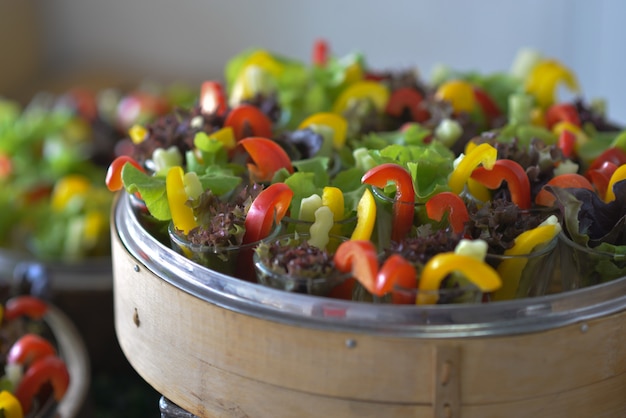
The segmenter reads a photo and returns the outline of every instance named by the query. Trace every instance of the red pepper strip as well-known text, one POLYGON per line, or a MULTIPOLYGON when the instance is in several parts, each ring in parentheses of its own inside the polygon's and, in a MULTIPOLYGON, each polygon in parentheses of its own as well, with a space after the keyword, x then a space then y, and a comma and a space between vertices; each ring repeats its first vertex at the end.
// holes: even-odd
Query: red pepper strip
POLYGON ((482 111, 486 118, 490 121, 502 114, 502 112, 496 102, 491 98, 487 92, 476 86, 473 87, 474 96, 482 111))
POLYGON ((618 166, 613 163, 609 161, 605 161, 599 168, 592 169, 587 171, 586 176, 590 181, 594 187, 597 193, 603 201, 605 198, 607 189, 611 178, 614 172, 617 170, 618 166))
POLYGON ((273 140, 261 137, 249 137, 239 141, 254 162, 254 164, 248 164, 247 167, 253 181, 260 182, 270 182, 276 171, 285 168, 290 173, 295 172, 290 158, 283 148, 273 140))
POLYGON ((459 195, 451 192, 440 192, 429 199, 425 205, 426 212, 428 217, 436 221, 441 221, 446 213, 448 214, 448 222, 455 233, 459 234, 463 232, 465 228, 465 224, 469 219, 469 214, 466 205, 459 195))
POLYGON ((374 244, 368 240, 349 240, 341 243, 335 252, 333 260, 337 269, 341 272, 346 273, 351 272, 353 276, 366 290, 372 294, 377 294, 378 256, 374 244))
POLYGON ((391 292, 392 294, 392 302, 398 304, 414 304, 417 285, 417 272, 414 266, 399 254, 393 254, 385 261, 377 275, 376 283, 377 295, 381 296, 391 292))
POLYGON ((232 127, 236 139, 239 140, 249 136, 258 136, 268 138, 272 138, 272 123, 268 116, 263 113, 260 109, 252 105, 246 104, 241 104, 228 113, 224 123, 224 127, 228 126, 232 127))
POLYGON ((85 88, 75 87, 70 90, 67 94, 73 102, 74 107, 80 116, 90 121, 94 121, 98 116, 98 105, 96 96, 93 91, 85 88))
POLYGON ((290 206, 293 195, 293 191, 284 183, 275 183, 262 190, 252 203, 245 219, 245 233, 243 239, 243 244, 253 243, 267 237, 271 231, 273 225, 277 225, 285 215, 290 206))
POLYGON ((8 364, 18 364, 27 366, 42 358, 51 355, 57 355, 56 350, 48 340, 36 334, 28 333, 19 338, 11 347, 7 355, 6 360, 8 364))
POLYGON ((521 209, 529 209, 531 205, 530 182, 528 177, 523 167, 518 163, 512 160, 504 159, 496 161, 492 169, 489 170, 482 166, 474 169, 470 177, 491 189, 496 189, 500 187, 503 181, 506 181, 511 195, 512 201, 521 209))
POLYGON ((329 46, 325 39, 319 39, 314 42, 312 56, 312 63, 316 66, 323 68, 326 67, 328 61, 329 55, 329 46))
MULTIPOLYGON (((587 178, 579 174, 573 173, 566 173, 555 176, 545 184, 547 185, 564 188, 585 188, 589 190, 594 190, 592 185, 587 178)), ((544 186, 535 197, 535 203, 538 205, 550 207, 553 205, 556 199, 554 195, 546 190, 544 186)))
POLYGON ((619 148, 615 147, 612 147, 607 149, 603 152, 596 158, 593 161, 587 170, 592 170, 600 167, 604 162, 609 161, 619 167, 623 164, 626 164, 626 152, 619 148))
POLYGON ((406 169, 399 165, 392 163, 386 163, 374 167, 367 171, 361 179, 362 183, 368 184, 376 187, 383 188, 390 182, 394 183, 396 187, 396 193, 394 198, 392 228, 391 239, 399 243, 409 232, 412 226, 414 214, 415 193, 412 179, 410 174, 406 169))
POLYGON ((561 151, 564 157, 568 158, 571 157, 574 151, 576 142, 576 134, 567 129, 565 129, 560 132, 557 142, 557 146, 561 151))
POLYGON ((201 84, 200 101, 200 106, 203 114, 215 114, 222 117, 226 112, 228 107, 225 93, 221 83, 214 81, 206 81, 201 84))
POLYGON ((135 160, 131 157, 126 155, 122 155, 114 159, 109 166, 107 170, 105 181, 107 188, 111 191, 117 191, 122 189, 123 185, 121 173, 123 168, 126 163, 130 163, 131 164, 143 172, 146 170, 135 160))
POLYGON ((571 123, 581 128, 581 123, 580 118, 578 112, 576 108, 573 104, 567 103, 557 103, 550 106, 546 111, 545 118, 547 127, 550 131, 556 123, 563 122, 563 121, 571 123))
POLYGON ((36 297, 27 295, 23 295, 21 296, 15 296, 7 300, 5 304, 4 317, 5 315, 6 320, 10 321, 20 317, 26 316, 32 319, 40 319, 47 313, 48 305, 42 300, 36 297))
POLYGON ((66 365, 63 360, 56 356, 47 356, 36 361, 28 368, 16 388, 14 393, 22 405, 25 415, 29 413, 32 405, 32 401, 45 383, 51 383, 55 400, 60 401, 65 394, 69 385, 70 377, 66 365))
POLYGON ((423 98, 422 94, 416 89, 409 87, 403 87, 397 89, 392 92, 385 109, 386 114, 396 117, 401 117, 406 108, 409 110, 413 121, 419 122, 423 122, 429 119, 430 115, 427 109, 422 106, 423 98))
POLYGON ((13 164, 10 156, 4 153, 0 153, 0 181, 9 177, 13 171, 13 164))

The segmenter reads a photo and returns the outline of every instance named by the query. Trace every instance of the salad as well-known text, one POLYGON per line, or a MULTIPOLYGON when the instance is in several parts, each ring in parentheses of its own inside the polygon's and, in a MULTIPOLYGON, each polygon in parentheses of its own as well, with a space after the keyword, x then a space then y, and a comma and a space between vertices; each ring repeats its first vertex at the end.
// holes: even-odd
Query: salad
MULTIPOLYGON (((153 219, 186 240, 217 235, 217 229, 207 234, 206 226, 233 212, 225 207, 242 187, 261 190, 237 229, 244 240, 234 244, 259 241, 257 255, 265 257, 275 248, 277 228, 296 235, 289 244, 300 243, 292 252, 312 253, 310 239, 322 250, 332 233, 346 238, 335 248, 328 268, 350 275, 351 290, 370 300, 400 303, 448 303, 457 297, 442 297, 445 289, 478 288, 478 303, 540 294, 552 288, 559 266, 554 262, 563 231, 572 234, 591 232, 583 220, 608 210, 620 222, 615 203, 601 209, 596 199, 610 199, 624 175, 626 141, 622 127, 605 119, 601 104, 585 102, 574 74, 559 62, 536 53, 522 53, 510 71, 493 74, 463 73, 441 68, 428 84, 411 71, 379 71, 369 68, 362 53, 336 58, 323 40, 314 45, 313 61, 306 63, 260 49, 244 51, 226 64, 225 81, 211 80, 203 83, 198 100, 189 108, 164 116, 156 122, 128 130, 134 146, 110 165, 106 183, 112 191, 124 190, 140 202, 153 219), (572 228, 573 208, 584 195, 595 215, 577 211, 579 229, 572 228), (556 94, 561 83, 577 97, 570 102, 560 101, 556 94), (309 234, 307 240, 299 240, 296 234, 309 234), (537 271, 546 273, 537 284, 537 271), (400 288, 411 294, 400 297, 400 288), (354 221, 343 227, 346 218, 354 221)), ((592 239, 604 240, 607 230, 592 239)))

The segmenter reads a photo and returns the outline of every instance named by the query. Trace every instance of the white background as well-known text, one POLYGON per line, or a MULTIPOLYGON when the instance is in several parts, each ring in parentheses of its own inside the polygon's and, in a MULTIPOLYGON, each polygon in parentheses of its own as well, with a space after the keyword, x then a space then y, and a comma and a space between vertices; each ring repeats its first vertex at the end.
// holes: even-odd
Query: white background
POLYGON ((461 70, 495 71, 508 69, 517 51, 523 47, 537 47, 544 55, 556 58, 575 70, 586 98, 605 97, 609 106, 609 115, 616 120, 626 123, 626 57, 624 44, 626 40, 626 2, 619 0, 526 0, 522 1, 464 0, 361 0, 234 0, 228 1, 206 0, 51 0, 37 2, 42 19, 42 31, 45 42, 45 65, 52 70, 62 72, 69 68, 94 67, 132 72, 166 81, 177 79, 193 81, 221 77, 223 65, 228 58, 247 47, 256 46, 301 59, 309 59, 312 42, 319 37, 327 38, 336 54, 342 55, 358 49, 366 54, 368 63, 376 68, 418 67, 426 80, 436 63, 444 63, 461 70))

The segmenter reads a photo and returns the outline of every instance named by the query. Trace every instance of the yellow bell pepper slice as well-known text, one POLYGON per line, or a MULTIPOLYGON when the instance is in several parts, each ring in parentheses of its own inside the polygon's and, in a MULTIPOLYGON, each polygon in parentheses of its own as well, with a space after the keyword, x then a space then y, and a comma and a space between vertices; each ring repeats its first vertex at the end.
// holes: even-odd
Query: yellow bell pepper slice
POLYGON ((265 50, 257 50, 250 55, 246 60, 243 66, 244 69, 249 66, 255 66, 259 67, 273 75, 275 77, 279 78, 284 70, 284 65, 282 64, 273 57, 272 54, 265 50))
MULTIPOLYGON (((515 239, 513 247, 504 252, 504 256, 521 256, 529 254, 537 247, 541 245, 546 244, 556 237, 561 230, 560 224, 555 216, 551 216, 540 225, 530 230, 523 232, 515 239)), ((528 261, 528 257, 514 257, 505 259, 498 265, 497 270, 503 281, 502 287, 493 293, 494 300, 507 300, 515 297, 519 284, 522 273, 528 261)))
POLYGON ((60 179, 56 182, 52 192, 51 201, 52 209, 56 211, 62 211, 73 198, 79 196, 84 196, 88 193, 92 186, 88 178, 80 174, 70 174, 60 179))
POLYGON ((476 107, 476 100, 473 86, 469 82, 461 80, 452 80, 445 82, 437 88, 434 96, 436 100, 446 101, 450 103, 455 112, 472 112, 476 107))
POLYGON ((470 152, 461 159, 451 174, 448 180, 448 185, 453 193, 460 194, 470 178, 473 170, 482 164, 486 169, 492 169, 497 158, 497 149, 490 144, 484 143, 471 148, 470 152))
POLYGON ((622 180, 626 179, 626 164, 623 164, 616 169, 611 176, 608 185, 605 196, 605 202, 607 203, 612 202, 616 198, 613 190, 614 184, 622 180))
POLYGON ((342 114, 349 106, 352 101, 355 100, 367 99, 371 100, 378 111, 382 113, 386 106, 390 96, 389 89, 384 85, 378 82, 369 80, 365 80, 352 83, 342 91, 336 100, 333 106, 333 113, 342 114))
POLYGON ((376 203, 374 197, 368 188, 366 188, 357 205, 357 223, 352 233, 351 238, 353 240, 370 240, 373 231, 376 218, 376 203))
POLYGON ((236 145, 236 140, 233 128, 230 126, 226 126, 208 135, 209 137, 218 141, 223 145, 225 149, 230 150, 234 149, 236 145))
POLYGON ((540 107, 545 109, 557 101, 556 97, 558 83, 563 82, 574 93, 579 92, 579 86, 575 75, 567 68, 559 62, 551 59, 547 59, 540 62, 533 67, 526 80, 525 87, 526 92, 532 95, 540 107))
POLYGON ((338 114, 329 112, 319 112, 308 117, 300 123, 298 129, 303 129, 313 125, 323 125, 327 126, 333 130, 333 145, 335 149, 341 149, 345 144, 348 125, 347 120, 342 116, 338 114))
POLYGON ((186 234, 192 229, 198 226, 192 208, 186 204, 189 198, 185 190, 184 177, 184 172, 181 166, 174 166, 169 169, 166 176, 166 190, 167 198, 172 218, 172 221, 177 229, 181 230, 186 234))
POLYGON ((333 215, 333 222, 334 224, 330 232, 335 235, 341 235, 341 224, 338 224, 344 217, 345 208, 343 192, 339 188, 330 186, 323 187, 322 198, 322 205, 328 207, 331 211, 333 215))
POLYGON ((24 414, 23 409, 18 399, 13 394, 6 390, 0 391, 0 415, 5 418, 23 418, 24 414))
POLYGON ((148 131, 147 130, 144 126, 138 124, 134 124, 129 130, 129 136, 131 140, 134 144, 138 144, 144 141, 146 137, 148 131))
POLYGON ((470 255, 464 255, 448 252, 438 254, 429 260, 422 271, 418 286, 418 295, 416 299, 416 304, 435 304, 438 300, 438 296, 436 291, 440 288, 442 280, 447 277, 450 273, 456 272, 460 273, 479 288, 483 292, 492 292, 497 289, 502 285, 502 281, 497 271, 488 264, 470 255))

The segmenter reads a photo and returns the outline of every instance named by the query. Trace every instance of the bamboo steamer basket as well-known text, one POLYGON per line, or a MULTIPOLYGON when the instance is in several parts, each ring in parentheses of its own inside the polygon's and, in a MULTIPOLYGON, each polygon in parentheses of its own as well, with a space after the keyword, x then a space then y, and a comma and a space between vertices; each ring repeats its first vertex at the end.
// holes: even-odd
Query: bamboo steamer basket
POLYGON ((559 294, 483 305, 421 306, 375 305, 292 294, 237 280, 196 265, 155 240, 137 221, 126 194, 119 194, 112 215, 115 328, 122 351, 139 374, 161 394, 185 410, 200 417, 456 417, 471 418, 544 416, 549 417, 626 417, 626 278, 584 289, 559 294))

